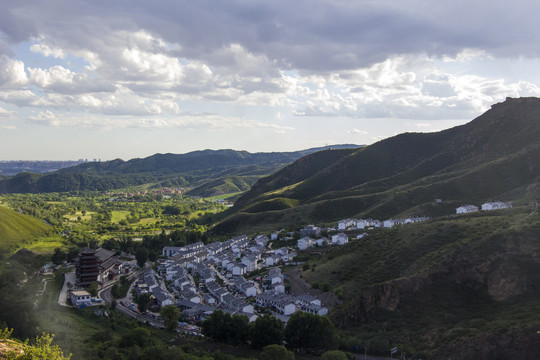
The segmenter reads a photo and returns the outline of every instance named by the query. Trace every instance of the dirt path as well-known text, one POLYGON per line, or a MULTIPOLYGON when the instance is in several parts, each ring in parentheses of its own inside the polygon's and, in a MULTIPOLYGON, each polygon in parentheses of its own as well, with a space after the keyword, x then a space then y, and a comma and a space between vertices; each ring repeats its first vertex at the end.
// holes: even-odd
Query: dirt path
POLYGON ((304 294, 308 294, 320 299, 324 306, 330 310, 335 306, 341 303, 334 293, 330 292, 322 292, 321 290, 313 289, 310 284, 305 281, 300 275, 302 271, 298 268, 288 269, 284 274, 290 279, 291 290, 290 288, 290 293, 295 296, 304 294))

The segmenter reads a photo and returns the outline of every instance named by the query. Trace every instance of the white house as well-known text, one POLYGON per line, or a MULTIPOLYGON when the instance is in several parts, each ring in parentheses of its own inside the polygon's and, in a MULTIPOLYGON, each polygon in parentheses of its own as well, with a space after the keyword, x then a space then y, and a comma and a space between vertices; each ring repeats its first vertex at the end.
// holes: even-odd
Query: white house
POLYGON ((299 250, 305 250, 310 247, 314 246, 315 242, 314 240, 309 237, 305 237, 298 240, 297 243, 299 250))
POLYGON ((246 297, 250 297, 255 296, 257 295, 257 291, 255 286, 252 284, 247 282, 241 285, 240 286, 240 290, 244 293, 246 297))
POLYGON ((232 269, 233 276, 234 275, 242 275, 246 273, 246 269, 247 269, 246 265, 241 263, 242 264, 235 264, 232 269))
POLYGON ((296 307, 294 303, 284 300, 278 300, 280 301, 276 301, 274 305, 276 309, 284 315, 287 316, 292 314, 296 312, 296 307))
POLYGON ((268 278, 272 285, 278 283, 283 283, 284 277, 279 268, 273 268, 269 271, 268 278))
POLYGON ((345 219, 338 222, 338 230, 346 230, 349 228, 354 226, 356 222, 355 220, 351 219, 345 219))
POLYGON ((481 207, 482 211, 486 211, 504 209, 513 207, 511 203, 506 203, 498 201, 499 202, 487 202, 481 205, 481 207))
POLYGON ((348 238, 346 234, 342 233, 339 233, 335 235, 332 235, 332 244, 335 245, 343 245, 347 243, 348 243, 348 238))
POLYGON ((366 222, 367 221, 362 219, 358 219, 356 220, 355 221, 356 225, 356 229, 363 229, 367 226, 366 222))
POLYGON ((395 225, 395 221, 392 219, 388 219, 383 222, 383 227, 386 228, 390 228, 394 226, 395 225))
POLYGON ((281 261, 281 257, 279 255, 273 254, 269 254, 265 259, 265 263, 266 267, 274 266, 280 262, 281 261))
POLYGON ((241 262, 243 264, 246 266, 246 272, 250 272, 256 270, 257 268, 257 259, 255 256, 251 255, 247 256, 242 257, 241 262))
POLYGON ((72 291, 70 295, 70 298, 72 305, 78 307, 83 306, 87 306, 91 305, 91 297, 90 293, 84 290, 75 290, 77 291, 72 291))
POLYGON ((284 294, 285 292, 285 287, 283 283, 277 283, 272 285, 272 290, 274 294, 284 294))
POLYGON ((463 206, 456 208, 456 214, 461 214, 477 212, 479 209, 477 206, 473 205, 463 205, 463 206))

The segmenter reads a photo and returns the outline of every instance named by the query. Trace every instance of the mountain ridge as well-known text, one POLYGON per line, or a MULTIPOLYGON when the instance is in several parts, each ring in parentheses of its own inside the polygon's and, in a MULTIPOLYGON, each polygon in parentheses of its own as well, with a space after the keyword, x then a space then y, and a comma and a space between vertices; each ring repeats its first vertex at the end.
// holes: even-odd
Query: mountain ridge
MULTIPOLYGON (((451 202, 482 201, 501 197, 520 188, 522 196, 527 186, 538 181, 540 174, 540 98, 508 98, 505 102, 493 105, 489 110, 467 124, 434 133, 404 133, 353 151, 335 159, 333 163, 326 163, 321 160, 319 168, 302 171, 306 176, 296 177, 294 185, 286 181, 290 174, 302 168, 304 159, 299 160, 272 175, 272 181, 263 178, 238 199, 229 217, 216 226, 216 231, 230 232, 245 231, 234 217, 241 217, 247 228, 251 225, 249 219, 260 225, 264 223, 260 218, 289 219, 297 210, 305 215, 295 219, 304 223, 317 221, 325 223, 337 221, 341 217, 363 216, 392 217, 438 198, 451 202), (272 216, 264 211, 264 203, 278 197, 298 204, 287 209, 272 209, 272 216)), ((327 151, 310 155, 321 159, 327 151)), ((416 215, 429 216, 433 214, 424 213, 416 215)))
POLYGON ((126 161, 119 159, 103 162, 82 163, 76 166, 65 168, 46 174, 22 173, 10 177, 0 178, 0 193, 25 192, 59 192, 97 190, 108 190, 146 184, 158 184, 158 186, 167 186, 198 187, 211 180, 216 180, 221 177, 223 183, 227 182, 231 176, 250 176, 247 182, 250 186, 255 182, 254 178, 269 174, 305 155, 328 148, 358 147, 361 145, 344 144, 289 152, 253 153, 228 149, 218 150, 200 150, 182 154, 155 154, 145 158, 137 158, 126 161))

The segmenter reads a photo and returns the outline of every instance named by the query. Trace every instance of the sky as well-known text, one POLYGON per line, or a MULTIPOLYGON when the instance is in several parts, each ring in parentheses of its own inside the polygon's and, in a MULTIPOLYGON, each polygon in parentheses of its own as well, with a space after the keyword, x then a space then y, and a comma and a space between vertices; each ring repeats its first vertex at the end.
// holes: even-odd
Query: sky
POLYGON ((400 133, 438 131, 468 122, 507 97, 540 96, 540 3, 526 0, 505 1, 349 0, 196 0, 114 0, 3 0, 0 4, 0 160, 25 160, 130 159, 160 153, 182 153, 205 149, 233 149, 253 152, 290 151, 334 144, 369 144, 400 133))

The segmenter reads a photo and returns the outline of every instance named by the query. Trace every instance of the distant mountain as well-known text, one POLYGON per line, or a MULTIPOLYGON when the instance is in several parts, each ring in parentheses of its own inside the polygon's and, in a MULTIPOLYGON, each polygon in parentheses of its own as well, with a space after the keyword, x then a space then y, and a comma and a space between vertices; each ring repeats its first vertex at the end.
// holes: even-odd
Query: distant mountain
MULTIPOLYGON (((316 148, 293 152, 251 153, 245 151, 225 150, 208 150, 196 151, 184 154, 156 154, 146 158, 124 161, 120 159, 104 162, 89 162, 59 170, 48 174, 22 173, 9 177, 0 178, 0 193, 49 192, 59 192, 93 190, 107 190, 146 184, 154 184, 166 186, 192 186, 200 189, 200 193, 211 195, 227 190, 244 191, 259 178, 272 173, 284 166, 308 154, 330 148, 360 147, 356 145, 335 145, 330 147, 316 148), (213 182, 217 190, 213 191, 207 182, 213 182), (237 184, 228 187, 224 184, 237 184)), ((195 189, 192 194, 199 195, 195 189)))
POLYGON ((477 203, 491 199, 514 200, 527 195, 527 186, 538 183, 540 175, 540 99, 533 98, 508 99, 504 102, 494 105, 489 111, 467 124, 436 133, 405 133, 360 149, 348 150, 329 150, 308 155, 268 177, 260 180, 236 202, 231 215, 215 228, 219 231, 234 232, 255 228, 270 229, 274 224, 328 222, 351 216, 385 218, 408 214, 432 216, 452 212, 454 206, 466 203, 477 203), (435 198, 443 199, 443 206, 432 205, 435 198))

